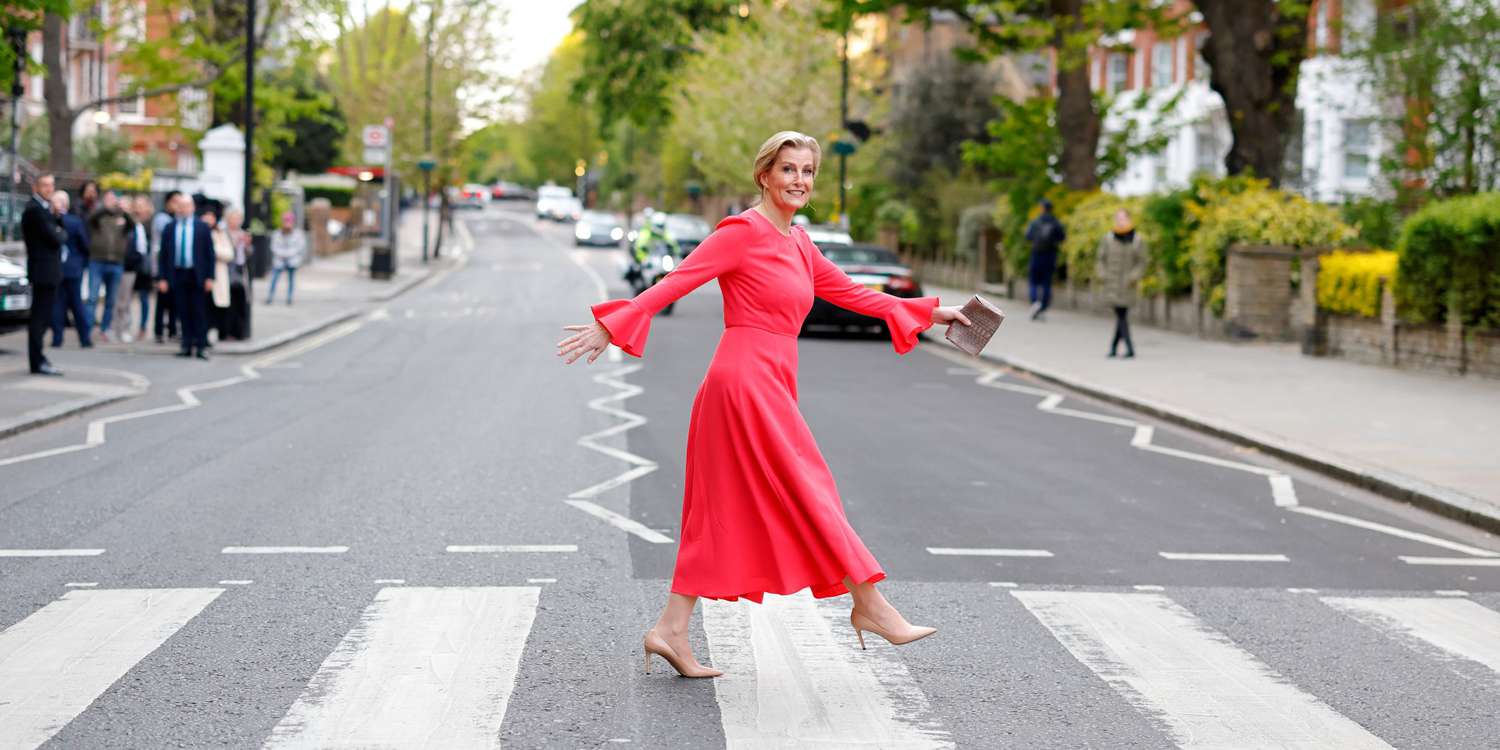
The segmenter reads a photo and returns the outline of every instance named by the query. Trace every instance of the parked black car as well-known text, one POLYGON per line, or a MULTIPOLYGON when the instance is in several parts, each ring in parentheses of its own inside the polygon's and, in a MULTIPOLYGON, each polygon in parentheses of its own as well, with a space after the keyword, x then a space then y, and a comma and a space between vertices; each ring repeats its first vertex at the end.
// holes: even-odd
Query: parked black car
POLYGON ((32 298, 32 294, 24 267, 4 257, 0 257, 0 331, 6 330, 24 325, 29 317, 32 298))
MULTIPOLYGON (((911 269, 902 263, 895 253, 883 247, 865 244, 815 243, 824 256, 838 266, 856 282, 873 289, 904 298, 923 297, 922 289, 913 277, 911 269)), ((857 327, 865 328, 877 326, 883 331, 885 327, 883 321, 840 308, 819 298, 815 298, 812 308, 802 326, 804 335, 812 326, 857 327)))

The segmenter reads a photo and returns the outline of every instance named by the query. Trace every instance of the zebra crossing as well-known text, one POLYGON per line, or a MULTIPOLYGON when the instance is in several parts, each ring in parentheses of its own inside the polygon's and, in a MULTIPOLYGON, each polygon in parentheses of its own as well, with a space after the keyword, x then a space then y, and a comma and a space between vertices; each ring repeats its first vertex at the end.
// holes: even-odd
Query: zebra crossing
MULTIPOLYGON (((570 617, 565 608, 549 611, 543 586, 386 586, 380 588, 262 741, 262 748, 498 748, 503 724, 528 719, 506 714, 519 677, 528 671, 528 639, 552 617, 570 617)), ((1341 712, 1337 702, 1280 674, 1249 644, 1236 642, 1165 591, 1020 586, 982 589, 1000 606, 1020 606, 1092 678, 1179 748, 1383 748, 1411 745, 1410 738, 1388 738, 1341 712)), ((805 593, 753 603, 704 601, 702 624, 709 648, 704 660, 727 672, 711 684, 724 744, 731 748, 895 748, 921 750, 966 746, 955 738, 924 689, 924 675, 907 667, 906 652, 875 640, 868 651, 859 650, 847 622, 847 600, 814 600, 805 593)), ((245 588, 71 588, 0 633, 0 750, 44 746, 148 656, 245 588)), ((1467 678, 1476 690, 1500 692, 1500 607, 1465 597, 1325 593, 1288 595, 1374 637, 1390 655, 1417 659, 1439 679, 1467 678)), ((1398 705, 1406 675, 1375 671, 1360 689, 1398 705)), ((1304 624, 1274 618, 1262 624, 1295 639, 1304 624)), ((1046 664, 1032 646, 1007 656, 1046 664)), ((1489 716, 1489 737, 1500 737, 1500 716, 1489 716)), ((1382 653, 1361 657, 1380 664, 1382 653)))

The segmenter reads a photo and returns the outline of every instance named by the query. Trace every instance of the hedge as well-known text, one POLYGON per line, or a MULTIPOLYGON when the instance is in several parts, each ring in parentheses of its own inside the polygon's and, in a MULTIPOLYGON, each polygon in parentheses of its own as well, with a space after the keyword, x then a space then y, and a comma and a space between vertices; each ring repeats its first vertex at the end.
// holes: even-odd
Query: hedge
POLYGON ((1067 236, 1060 249, 1060 254, 1070 269, 1069 276, 1075 284, 1084 285, 1094 278, 1097 250, 1102 238, 1112 230, 1114 214, 1122 208, 1130 212, 1143 238, 1149 246, 1152 240, 1151 231, 1142 221, 1140 209, 1144 202, 1143 198, 1123 198, 1106 192, 1093 192, 1075 202, 1067 213, 1059 216, 1067 232, 1067 236))
POLYGON ((1383 284, 1392 283, 1397 275, 1398 253, 1391 251, 1357 252, 1336 251, 1320 257, 1317 278, 1317 303, 1320 308, 1336 313, 1374 317, 1379 317, 1383 284))
POLYGON ((1485 193, 1431 203, 1409 217, 1403 227, 1398 246, 1400 256, 1396 292, 1402 316, 1415 322, 1440 322, 1446 320, 1450 302, 1456 306, 1464 324, 1500 329, 1500 193, 1485 193))
POLYGON ((304 200, 308 202, 320 197, 328 199, 332 207, 349 207, 356 190, 352 187, 345 187, 330 185, 317 185, 315 186, 304 186, 304 200))

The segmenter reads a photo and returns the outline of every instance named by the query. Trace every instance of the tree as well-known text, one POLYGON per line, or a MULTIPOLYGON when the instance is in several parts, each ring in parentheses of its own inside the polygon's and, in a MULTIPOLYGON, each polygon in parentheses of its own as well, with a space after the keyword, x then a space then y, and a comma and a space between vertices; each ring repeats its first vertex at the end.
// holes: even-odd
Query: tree
MULTIPOLYGON (((0 30, 4 31, 6 37, 18 35, 23 41, 29 33, 42 29, 45 16, 49 14, 68 15, 72 4, 70 0, 7 0, 0 8, 0 30)), ((8 97, 16 68, 18 52, 24 59, 26 53, 25 47, 14 47, 12 38, 2 38, 0 42, 0 93, 8 97)), ((23 69, 30 66, 37 61, 21 59, 23 69)))
POLYGON ((1429 191, 1443 197, 1500 189, 1500 8, 1488 0, 1416 0, 1394 13, 1383 14, 1366 34, 1354 34, 1352 55, 1368 70, 1372 91, 1391 113, 1387 128, 1394 146, 1382 164, 1399 194, 1429 191))
POLYGON ((530 115, 524 128, 527 158, 533 163, 537 180, 570 185, 576 180, 574 172, 579 159, 591 164, 602 147, 597 108, 574 101, 575 85, 584 73, 585 46, 584 37, 576 32, 563 40, 554 50, 537 80, 528 90, 530 115))
POLYGON ((997 116, 995 76, 983 65, 946 56, 916 68, 894 96, 885 129, 887 136, 893 140, 891 151, 886 159, 887 173, 894 184, 908 191, 918 189, 928 172, 936 168, 951 174, 963 167, 962 143, 987 141, 986 124, 997 116))
POLYGON ((1279 186, 1283 173, 1285 149, 1294 130, 1296 89, 1300 66, 1307 54, 1307 27, 1309 0, 1194 0, 1211 32, 1202 54, 1210 69, 1210 86, 1224 101, 1234 142, 1225 160, 1228 173, 1234 175, 1248 171, 1279 186))
POLYGON ((306 174, 317 174, 325 171, 336 163, 339 145, 347 131, 347 123, 335 100, 323 91, 327 87, 310 68, 297 67, 292 69, 288 83, 297 111, 285 121, 286 142, 274 154, 269 161, 272 167, 283 173, 291 171, 306 174))

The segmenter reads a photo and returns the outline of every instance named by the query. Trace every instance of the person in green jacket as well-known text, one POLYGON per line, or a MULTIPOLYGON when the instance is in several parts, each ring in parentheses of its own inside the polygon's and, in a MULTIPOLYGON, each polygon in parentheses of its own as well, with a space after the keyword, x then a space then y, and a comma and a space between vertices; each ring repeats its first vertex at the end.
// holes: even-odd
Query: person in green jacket
MULTIPOLYGON (((102 204, 87 215, 88 236, 90 241, 88 267, 88 306, 91 314, 96 314, 100 300, 100 286, 104 287, 102 322, 97 331, 98 337, 108 343, 113 327, 119 288, 124 273, 123 264, 128 244, 130 224, 120 203, 119 195, 114 191, 106 191, 103 196, 102 204)), ((128 327, 128 321, 123 321, 122 331, 128 327)))
POLYGON ((652 244, 658 241, 664 242, 669 246, 674 257, 681 255, 680 247, 678 243, 668 230, 666 224, 666 215, 660 211, 652 214, 648 222, 642 228, 637 237, 633 247, 633 253, 637 264, 644 264, 649 257, 652 244))
POLYGON ((1146 267, 1146 245, 1135 229, 1130 213, 1122 208, 1115 215, 1112 230, 1101 239, 1097 252, 1095 274, 1096 291, 1102 301, 1114 310, 1116 321, 1115 331, 1108 355, 1116 358, 1119 344, 1123 342, 1126 349, 1125 358, 1133 358, 1135 354, 1128 323, 1128 312, 1138 298, 1137 288, 1146 267))

